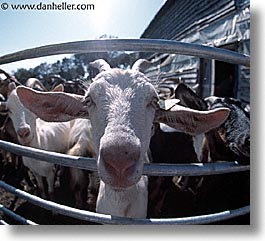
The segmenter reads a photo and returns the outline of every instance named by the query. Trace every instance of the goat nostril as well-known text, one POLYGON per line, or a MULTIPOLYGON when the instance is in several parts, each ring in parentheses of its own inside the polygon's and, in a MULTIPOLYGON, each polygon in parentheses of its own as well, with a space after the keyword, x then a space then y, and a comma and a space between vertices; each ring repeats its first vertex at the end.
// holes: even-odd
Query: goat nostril
POLYGON ((17 133, 21 138, 24 138, 29 136, 30 132, 31 131, 27 128, 22 128, 24 129, 19 129, 17 133))
POLYGON ((129 175, 134 172, 134 171, 136 168, 136 164, 135 162, 129 163, 117 163, 113 162, 113 163, 104 162, 105 168, 111 173, 115 175, 129 175))
POLYGON ((24 135, 24 137, 25 137, 29 136, 30 132, 28 131, 26 131, 24 135))
POLYGON ((137 164, 135 163, 131 163, 131 164, 124 168, 124 173, 127 175, 129 175, 135 171, 136 169, 137 164))

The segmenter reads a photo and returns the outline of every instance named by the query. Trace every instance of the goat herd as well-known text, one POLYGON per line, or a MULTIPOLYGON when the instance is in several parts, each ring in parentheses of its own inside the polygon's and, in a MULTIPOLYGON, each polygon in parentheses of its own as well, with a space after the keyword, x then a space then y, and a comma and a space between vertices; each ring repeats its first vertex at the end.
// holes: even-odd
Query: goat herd
MULTIPOLYGON (((145 60, 137 60, 130 70, 113 69, 103 59, 94 61, 91 65, 100 71, 86 90, 84 95, 65 92, 62 84, 49 91, 41 91, 41 83, 34 79, 29 79, 27 86, 23 86, 13 77, 2 71, 6 75, 6 79, 1 80, 0 87, 2 98, 0 103, 1 121, 1 139, 27 146, 71 155, 97 158, 98 172, 86 171, 79 169, 59 166, 25 157, 18 157, 1 149, 2 157, 0 168, 1 179, 11 183, 17 178, 22 182, 16 186, 33 193, 43 198, 81 209, 124 217, 145 218, 181 217, 215 213, 221 211, 235 209, 248 205, 250 201, 250 182, 249 171, 228 174, 199 177, 162 177, 142 175, 144 163, 183 163, 235 161, 243 165, 250 165, 250 125, 249 114, 242 106, 240 100, 212 96, 202 99, 189 87, 181 82, 174 90, 174 96, 163 101, 149 80, 142 72, 145 60), (10 177, 5 171, 7 166, 13 170, 10 177), (39 91, 33 88, 37 83, 39 91), (20 177, 15 175, 19 169, 20 177)), ((224 222, 246 224, 250 223, 249 214, 224 222)), ((16 198, 11 205, 16 212, 14 202, 20 202, 16 198)), ((56 218, 54 212, 51 217, 56 218)))

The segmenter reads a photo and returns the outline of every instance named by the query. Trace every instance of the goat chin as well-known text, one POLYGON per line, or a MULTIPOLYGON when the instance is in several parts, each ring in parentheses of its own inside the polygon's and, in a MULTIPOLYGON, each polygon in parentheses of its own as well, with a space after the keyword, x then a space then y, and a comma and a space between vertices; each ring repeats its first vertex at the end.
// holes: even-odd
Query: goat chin
POLYGON ((124 190, 118 190, 113 189, 110 185, 106 184, 102 181, 100 181, 99 195, 98 195, 96 211, 100 213, 113 215, 116 216, 135 218, 146 218, 147 214, 148 187, 148 179, 146 176, 142 176, 138 183, 137 183, 128 189, 124 190))
POLYGON ((19 141, 21 144, 21 145, 25 146, 32 147, 33 136, 32 138, 28 138, 22 139, 20 137, 19 141))

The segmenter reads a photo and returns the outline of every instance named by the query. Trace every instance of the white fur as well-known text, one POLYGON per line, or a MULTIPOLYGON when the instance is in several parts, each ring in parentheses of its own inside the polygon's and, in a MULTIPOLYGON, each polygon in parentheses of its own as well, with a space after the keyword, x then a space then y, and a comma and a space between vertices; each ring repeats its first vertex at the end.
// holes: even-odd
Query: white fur
POLYGON ((96 211, 100 213, 109 214, 117 216, 127 217, 144 218, 146 217, 147 210, 148 192, 147 188, 148 184, 148 179, 146 176, 142 176, 140 180, 133 186, 125 190, 118 191, 114 189, 110 186, 102 181, 100 181, 99 196, 98 194, 96 211))
MULTIPOLYGON (((99 193, 97 201, 97 212, 120 216, 129 217, 145 218, 147 214, 148 186, 148 177, 141 177, 143 165, 146 159, 146 155, 151 137, 151 129, 155 113, 155 109, 151 106, 147 106, 158 96, 155 91, 146 80, 141 73, 127 72, 123 72, 119 70, 112 70, 96 80, 95 85, 91 85, 89 90, 91 97, 96 103, 97 109, 92 106, 90 108, 90 118, 92 126, 93 135, 97 146, 98 156, 98 164, 100 177, 107 183, 104 183, 101 179, 99 193), (136 170, 131 176, 127 175, 127 181, 134 184, 119 190, 112 186, 111 175, 105 167, 101 158, 101 148, 103 148, 103 139, 107 142, 120 143, 116 140, 121 138, 126 138, 129 144, 131 142, 135 143, 138 139, 141 144, 140 151, 140 158, 136 164, 136 170)), ((119 155, 119 151, 113 155, 119 155)))
POLYGON ((202 150, 203 142, 205 135, 204 133, 193 137, 193 143, 194 149, 196 153, 197 157, 198 160, 200 161, 202 157, 202 150))

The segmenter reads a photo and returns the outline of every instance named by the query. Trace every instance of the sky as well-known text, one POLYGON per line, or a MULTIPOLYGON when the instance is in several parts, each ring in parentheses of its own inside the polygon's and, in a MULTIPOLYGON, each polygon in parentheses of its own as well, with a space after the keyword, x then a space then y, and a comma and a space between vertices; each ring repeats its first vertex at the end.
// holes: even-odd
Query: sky
MULTIPOLYGON (((95 39, 104 34, 117 36, 119 38, 139 38, 166 0, 51 0, 6 0, 0 2, 0 56, 22 50, 45 45, 66 42, 95 39), (12 10, 12 5, 17 4, 35 4, 44 7, 45 4, 51 4, 53 1, 56 5, 64 2, 68 4, 94 4, 94 10, 39 10, 12 10), (2 9, 7 6, 6 10, 2 9)), ((1 68, 7 71, 11 71, 17 68, 29 68, 34 67, 43 62, 56 62, 56 59, 65 57, 61 55, 46 58, 42 58, 16 62, 11 64, 0 65, 1 68)))

